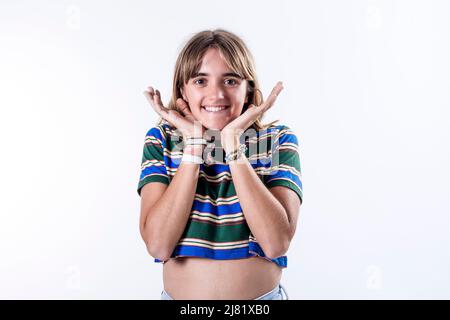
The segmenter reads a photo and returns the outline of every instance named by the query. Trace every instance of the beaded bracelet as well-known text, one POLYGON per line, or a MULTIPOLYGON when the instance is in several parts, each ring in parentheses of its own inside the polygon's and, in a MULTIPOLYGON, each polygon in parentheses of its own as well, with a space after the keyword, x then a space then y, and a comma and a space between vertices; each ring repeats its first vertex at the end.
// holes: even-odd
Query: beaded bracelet
POLYGON ((197 138, 191 137, 193 138, 187 138, 185 144, 186 145, 207 145, 207 143, 206 139, 202 138, 197 138))
POLYGON ((181 162, 187 162, 199 164, 203 164, 204 162, 204 160, 200 157, 188 154, 184 153, 186 154, 183 154, 181 162))
POLYGON ((226 154, 225 158, 225 162, 228 163, 234 160, 237 160, 243 153, 244 155, 247 150, 247 146, 245 144, 241 144, 238 148, 238 149, 226 154))

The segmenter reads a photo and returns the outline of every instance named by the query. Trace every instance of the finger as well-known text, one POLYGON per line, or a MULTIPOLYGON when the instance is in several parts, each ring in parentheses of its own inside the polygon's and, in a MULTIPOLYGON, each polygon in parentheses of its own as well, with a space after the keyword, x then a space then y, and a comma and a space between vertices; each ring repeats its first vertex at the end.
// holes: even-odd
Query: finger
POLYGON ((177 127, 182 126, 184 121, 187 121, 180 114, 177 110, 172 110, 165 107, 162 102, 161 97, 159 90, 155 90, 154 91, 152 87, 148 87, 148 90, 144 91, 145 96, 150 103, 154 110, 165 120, 172 126, 177 127))
POLYGON ((152 107, 155 108, 153 98, 154 92, 149 89, 148 89, 143 92, 143 93, 145 97, 152 107))
POLYGON ((160 90, 156 90, 154 95, 153 96, 153 100, 155 103, 160 109, 164 114, 168 114, 169 109, 164 106, 162 101, 161 99, 161 95, 159 91, 160 90))
POLYGON ((193 125, 193 136, 196 137, 202 137, 203 135, 202 127, 200 124, 200 126, 195 122, 198 122, 190 110, 190 108, 188 104, 184 99, 180 98, 176 99, 176 104, 178 108, 185 117, 187 119, 193 122, 189 125, 193 125))
POLYGON ((193 120, 195 119, 188 105, 185 100, 179 98, 176 100, 176 104, 178 108, 187 119, 193 120))
POLYGON ((154 93, 151 91, 145 90, 143 93, 147 100, 155 111, 156 111, 159 115, 161 111, 159 106, 156 105, 154 99, 154 93))
POLYGON ((155 94, 153 96, 154 100, 158 105, 163 106, 162 99, 161 101, 161 96, 159 90, 155 90, 155 94))
POLYGON ((247 128, 254 123, 259 116, 262 112, 258 107, 252 104, 251 103, 248 107, 247 111, 250 110, 250 112, 248 112, 248 117, 244 117, 245 125, 244 123, 245 128, 247 128))
POLYGON ((153 100, 154 91, 152 87, 148 86, 146 90, 144 90, 144 96, 146 96, 147 100, 149 97, 153 100))
POLYGON ((245 112, 240 116, 236 119, 233 121, 236 121, 236 127, 246 129, 255 122, 259 115, 260 115, 262 111, 263 110, 258 107, 252 104, 250 104, 245 112))
POLYGON ((257 111, 252 109, 259 108, 253 104, 251 104, 249 105, 248 106, 246 111, 250 110, 253 111, 257 111))
POLYGON ((264 111, 268 110, 271 106, 272 107, 281 91, 283 90, 283 86, 281 81, 279 82, 278 82, 272 90, 271 93, 267 99, 260 107, 263 107, 264 111))
POLYGON ((167 120, 166 118, 168 114, 166 109, 162 104, 160 99, 155 93, 153 89, 154 88, 149 87, 146 91, 143 92, 146 98, 154 110, 162 117, 167 120))

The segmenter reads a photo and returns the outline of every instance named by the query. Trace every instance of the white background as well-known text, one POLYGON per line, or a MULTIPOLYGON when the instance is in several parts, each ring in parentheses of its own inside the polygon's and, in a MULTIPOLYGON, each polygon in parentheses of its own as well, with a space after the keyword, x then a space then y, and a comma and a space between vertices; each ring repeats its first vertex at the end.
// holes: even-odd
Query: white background
POLYGON ((450 298, 449 170, 450 106, 450 1, 443 1, 166 1, 11 1, 0 3, 0 299, 159 299, 162 288, 162 265, 154 263, 140 237, 138 226, 140 200, 136 191, 145 132, 158 121, 141 92, 149 85, 159 88, 166 103, 169 99, 175 59, 184 42, 195 33, 204 29, 225 28, 241 36, 253 53, 265 97, 277 81, 283 80, 285 89, 264 120, 279 119, 295 131, 300 141, 304 192, 304 199, 296 235, 288 252, 288 268, 284 270, 282 281, 292 299, 413 299, 450 298))

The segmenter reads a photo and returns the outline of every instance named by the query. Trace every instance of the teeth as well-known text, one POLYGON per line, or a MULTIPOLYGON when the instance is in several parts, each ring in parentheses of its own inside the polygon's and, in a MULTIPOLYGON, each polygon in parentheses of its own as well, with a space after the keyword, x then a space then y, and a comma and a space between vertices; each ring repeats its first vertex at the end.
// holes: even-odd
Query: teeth
POLYGON ((224 109, 228 107, 226 106, 204 106, 205 109, 210 112, 216 112, 224 109))

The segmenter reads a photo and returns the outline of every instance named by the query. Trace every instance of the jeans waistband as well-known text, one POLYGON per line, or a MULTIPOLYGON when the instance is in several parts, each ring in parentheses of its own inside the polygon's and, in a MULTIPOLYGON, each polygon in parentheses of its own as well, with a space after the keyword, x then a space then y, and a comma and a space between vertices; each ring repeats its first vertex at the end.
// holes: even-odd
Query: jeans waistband
MULTIPOLYGON (((283 285, 280 282, 275 288, 259 297, 253 300, 274 300, 271 298, 275 298, 278 294, 279 295, 281 296, 281 300, 289 300, 289 297, 286 290, 283 285)), ((163 289, 161 293, 161 300, 175 300, 163 289)))

